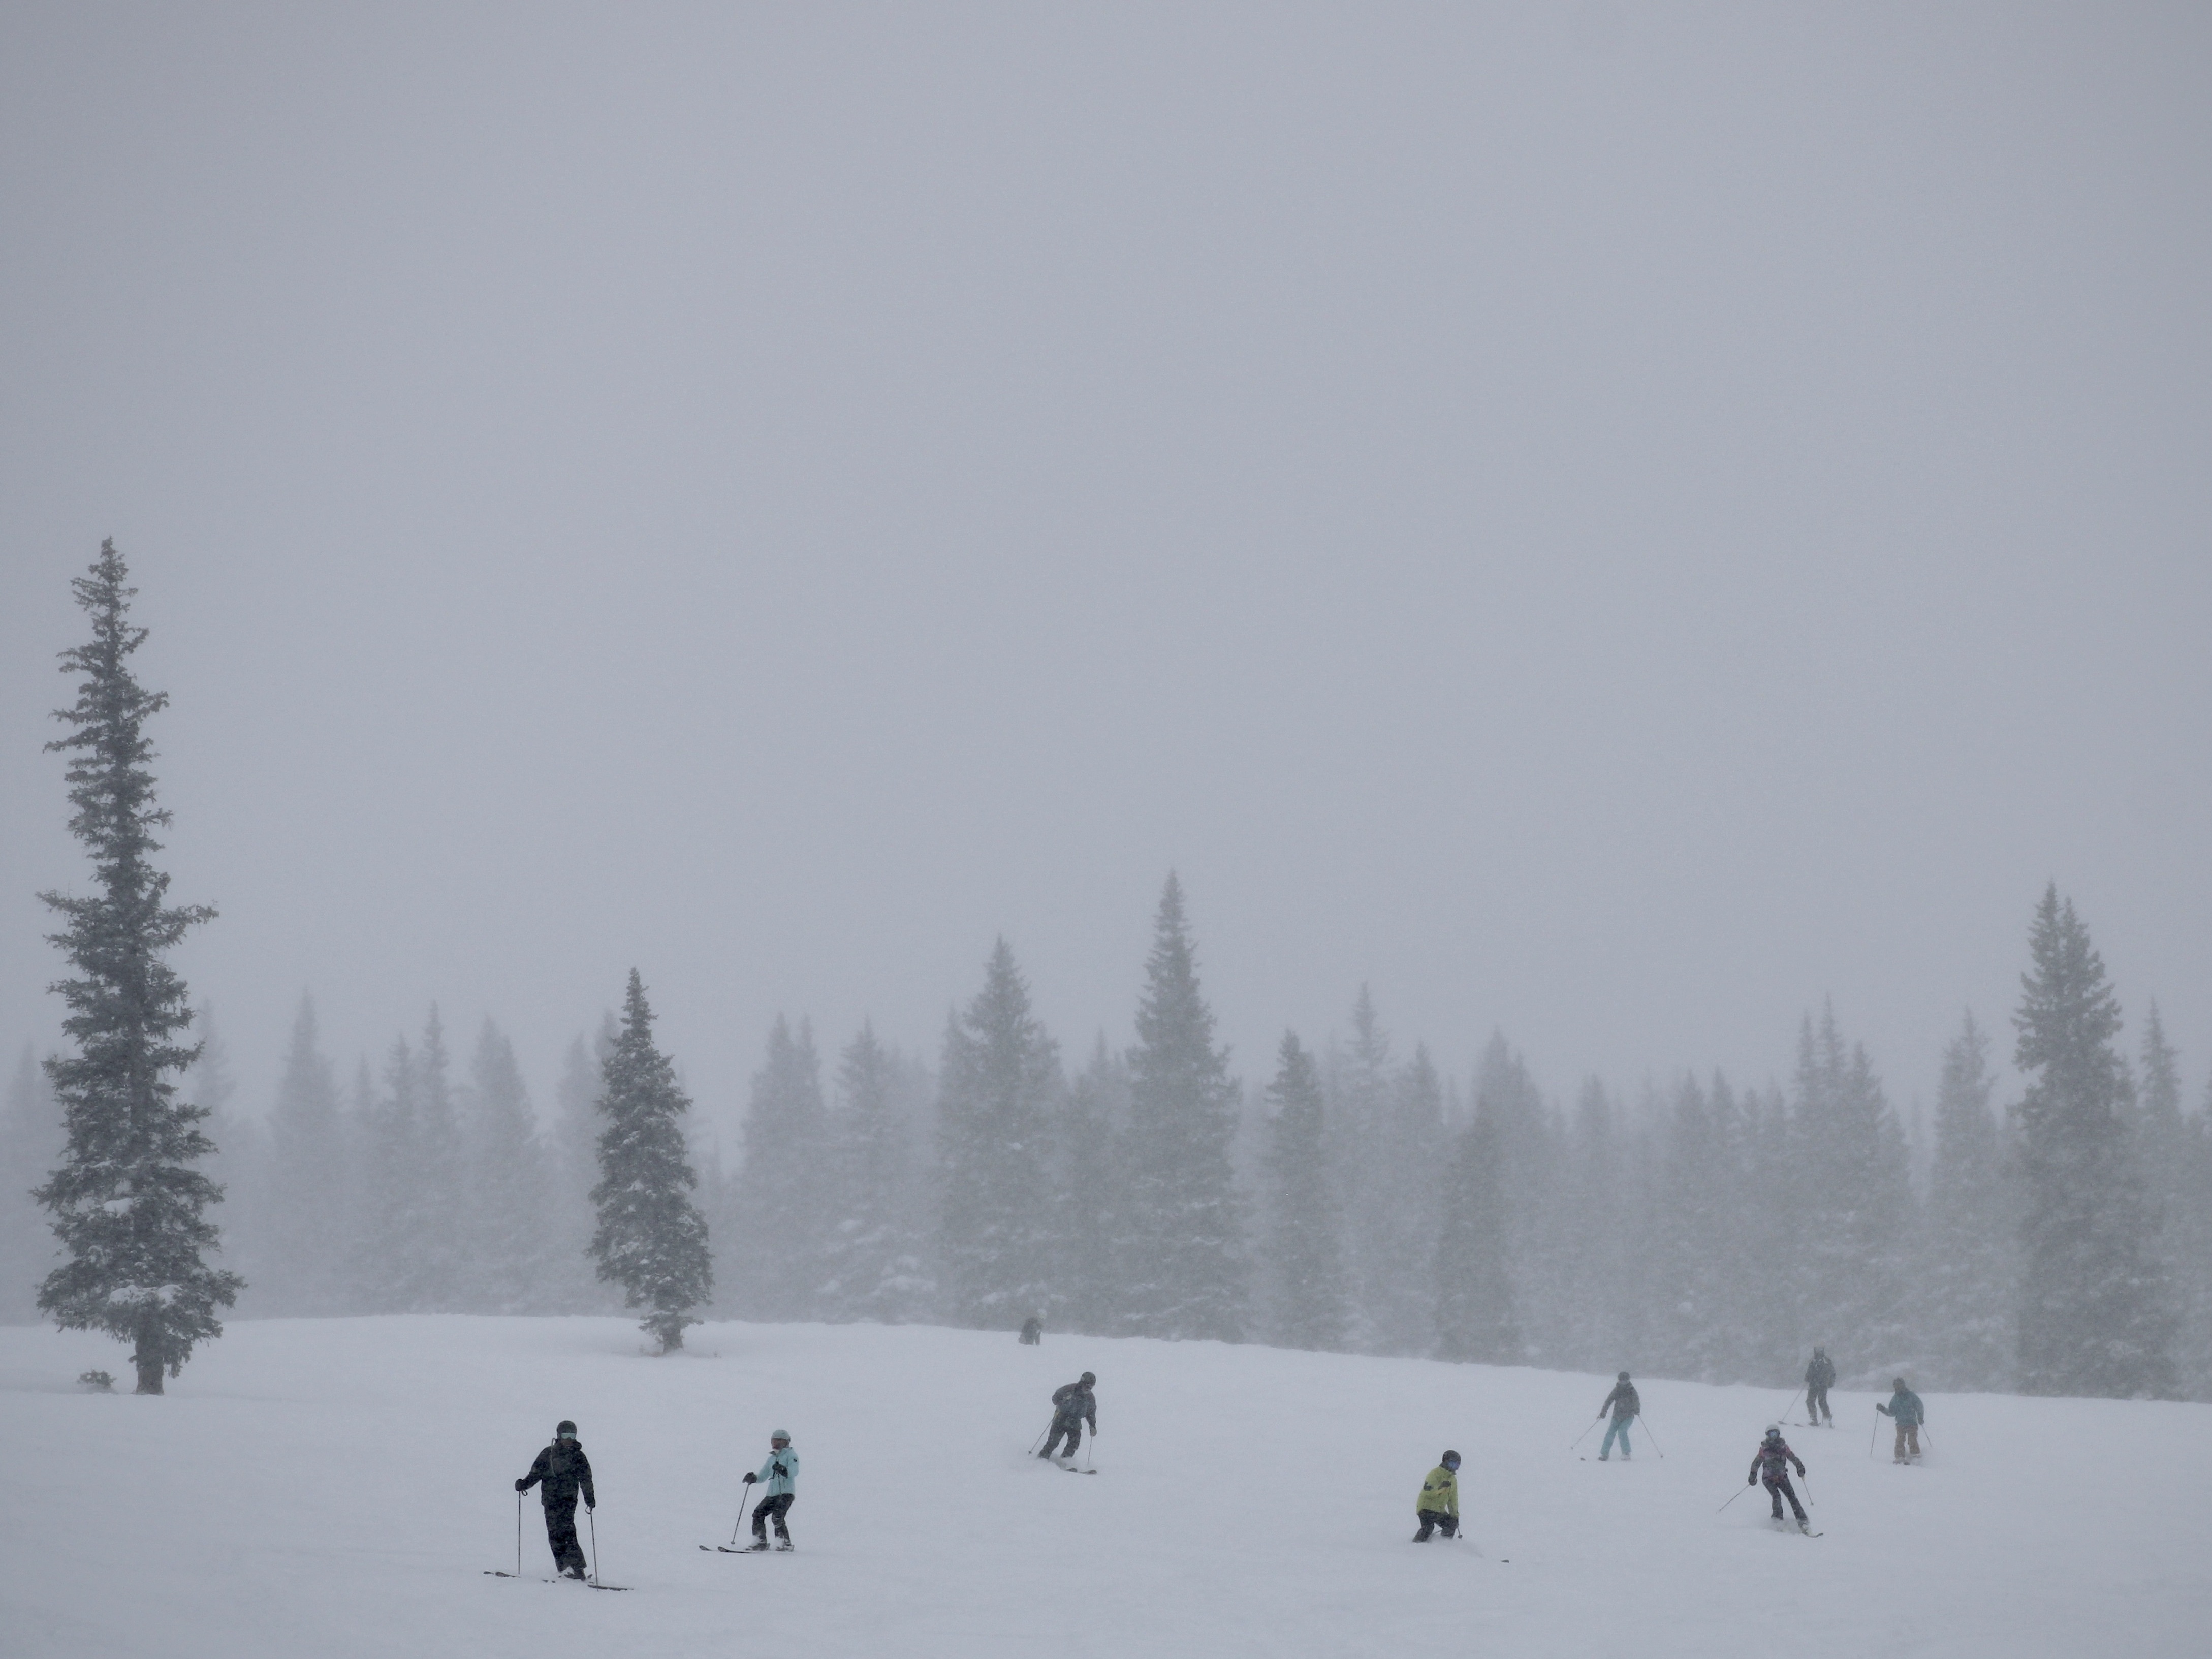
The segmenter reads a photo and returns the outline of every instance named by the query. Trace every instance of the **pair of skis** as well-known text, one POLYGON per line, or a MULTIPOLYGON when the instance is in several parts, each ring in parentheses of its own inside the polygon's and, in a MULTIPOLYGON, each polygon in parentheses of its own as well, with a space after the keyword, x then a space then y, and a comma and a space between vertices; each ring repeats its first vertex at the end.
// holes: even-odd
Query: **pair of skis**
MULTIPOLYGON (((588 1578, 581 1580, 568 1580, 565 1582, 580 1582, 591 1589, 617 1592, 630 1590, 633 1587, 602 1583, 594 1579, 588 1578)), ((483 1575, 519 1581, 534 1576, 500 1570, 485 1570, 483 1575)), ((541 1578, 536 1580, 548 1585, 565 1581, 559 1578, 541 1578)))

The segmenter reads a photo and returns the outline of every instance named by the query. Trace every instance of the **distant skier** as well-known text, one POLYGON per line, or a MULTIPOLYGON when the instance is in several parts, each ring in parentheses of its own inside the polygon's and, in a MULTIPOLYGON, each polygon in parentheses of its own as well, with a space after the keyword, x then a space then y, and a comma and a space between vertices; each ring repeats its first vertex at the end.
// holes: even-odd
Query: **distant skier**
POLYGON ((1440 1528, 1446 1539, 1455 1537, 1459 1523, 1459 1515, 1456 1474, 1462 1461, 1456 1450, 1446 1449, 1438 1465, 1425 1478, 1416 1505, 1419 1528, 1412 1541, 1428 1542, 1434 1530, 1440 1528))
POLYGON ((1032 1314, 1027 1317, 1020 1329, 1019 1342, 1024 1346, 1037 1346, 1041 1344, 1042 1323, 1039 1315, 1032 1314))
POLYGON ((770 1455, 758 1472, 749 1472, 743 1477, 745 1486, 762 1485, 764 1494, 754 1509, 751 1522, 754 1540, 745 1553, 767 1551, 767 1526, 772 1519, 777 1537, 776 1550, 788 1551, 793 1548, 786 1518, 795 1499, 795 1482, 799 1467, 798 1455, 792 1449, 789 1432, 778 1428, 771 1437, 770 1455))
POLYGON ((1925 1421, 1924 1407, 1919 1397, 1907 1387, 1903 1376, 1894 1378, 1893 1400, 1887 1407, 1877 1403, 1876 1411, 1892 1417, 1895 1424, 1894 1462, 1901 1464, 1917 1461, 1920 1455, 1919 1429, 1925 1421))
POLYGON ((1603 1419, 1610 1409, 1613 1417, 1599 1455, 1599 1461, 1607 1461, 1617 1437, 1625 1461, 1631 1461, 1632 1450, 1629 1431, 1631 1425, 1640 1413, 1640 1400, 1626 1370, 1619 1373, 1616 1385, 1601 1405, 1597 1417, 1603 1419))
POLYGON ((1763 1480, 1772 1500, 1771 1518, 1778 1522, 1783 1519, 1782 1503, 1787 1497, 1801 1533, 1809 1530, 1805 1510, 1795 1492, 1788 1475, 1792 1464, 1800 1476, 1806 1474, 1805 1464, 1785 1443, 1779 1425, 1770 1424, 1753 1460, 1747 1486, 1763 1480))
POLYGON ((1806 1405, 1809 1426, 1820 1425, 1825 1418, 1827 1426, 1832 1426, 1832 1416, 1828 1405, 1828 1392, 1835 1379, 1835 1366, 1823 1347, 1816 1346, 1804 1376, 1806 1405))
POLYGON ((586 1565, 573 1520, 580 1491, 587 1511, 596 1508, 592 1468, 576 1437, 576 1425, 565 1419, 556 1425, 556 1438, 538 1454, 528 1474, 514 1482, 518 1494, 542 1482, 541 1498, 550 1548, 559 1576, 580 1580, 586 1578, 586 1565))
POLYGON ((1086 1421, 1094 1437, 1097 1434, 1097 1405, 1092 1389, 1097 1379, 1092 1372, 1085 1371, 1078 1382, 1060 1387, 1053 1395, 1054 1417, 1045 1445, 1038 1456, 1051 1460, 1063 1438, 1066 1442, 1066 1455, 1073 1459, 1081 1442, 1083 1426, 1086 1421))

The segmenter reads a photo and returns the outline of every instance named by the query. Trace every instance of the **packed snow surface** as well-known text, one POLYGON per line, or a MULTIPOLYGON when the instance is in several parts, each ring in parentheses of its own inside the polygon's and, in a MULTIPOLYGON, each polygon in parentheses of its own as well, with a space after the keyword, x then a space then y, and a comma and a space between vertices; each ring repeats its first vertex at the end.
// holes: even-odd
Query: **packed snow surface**
POLYGON ((1745 1476, 1761 1431, 1790 1393, 1638 1379, 1647 1413, 1631 1463, 1595 1462, 1596 1431, 1570 1450, 1612 1380, 1538 1370, 1052 1334, 1033 1349, 1007 1335, 916 1328, 706 1325, 683 1357, 647 1358, 634 1325, 618 1319, 399 1317, 234 1322, 159 1400, 77 1392, 79 1371, 129 1370, 113 1343, 37 1328, 0 1328, 7 1475, 0 1649, 15 1659, 448 1654, 552 1659, 631 1654, 804 1656, 1505 1655, 1760 1656, 2202 1654, 2212 1636, 2205 1508, 2212 1500, 2212 1407, 1927 1395, 1933 1449, 1919 1467, 1893 1466, 1886 1419, 1869 1460, 1875 1395, 1838 1393, 1836 1429, 1788 1431, 1810 1468, 1816 1539, 1776 1532, 1745 1476), (515 1480, 564 1416, 575 1418, 597 1474, 599 1568, 624 1595, 553 1583, 536 1494, 525 1503, 521 1582, 484 1576, 516 1562, 515 1480), (744 1471, 759 1467, 773 1428, 789 1428, 803 1460, 790 1556, 702 1553, 733 1532, 744 1471), (1049 1417, 1049 1391, 1088 1368, 1099 1374, 1097 1477, 1070 1475, 1024 1455, 1049 1417), (1444 1448, 1458 1449, 1468 1541, 1413 1546, 1413 1495, 1444 1448))

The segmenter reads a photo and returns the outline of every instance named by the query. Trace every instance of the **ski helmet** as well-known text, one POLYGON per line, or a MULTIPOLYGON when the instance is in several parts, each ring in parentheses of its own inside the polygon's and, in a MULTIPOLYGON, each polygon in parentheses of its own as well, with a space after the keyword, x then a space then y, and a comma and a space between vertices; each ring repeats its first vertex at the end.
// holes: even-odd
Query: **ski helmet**
POLYGON ((781 1428, 773 1431, 771 1437, 772 1443, 788 1443, 791 1438, 787 1431, 781 1428))
POLYGON ((577 1431, 576 1425, 573 1420, 562 1419, 556 1426, 556 1437, 574 1437, 577 1431))
POLYGON ((1094 1373, 1087 1370, 1081 1375, 1080 1382, 1085 1385, 1093 1384, 1097 1381, 1094 1373))
POLYGON ((1771 1437, 1778 1437, 1782 1432, 1779 1424, 1771 1423, 1765 1428, 1765 1434, 1771 1437))
POLYGON ((1893 1377, 1893 1388, 1899 1391, 1905 1391, 1907 1387, 1905 1380, 1902 1376, 1893 1377))
POLYGON ((1462 1461, 1460 1455, 1455 1450, 1447 1449, 1443 1455, 1440 1461, 1443 1467, 1455 1471, 1460 1468, 1462 1461))
POLYGON ((1626 1370, 1622 1370, 1618 1373, 1617 1380, 1621 1382, 1627 1382, 1630 1379, 1630 1373, 1626 1370))

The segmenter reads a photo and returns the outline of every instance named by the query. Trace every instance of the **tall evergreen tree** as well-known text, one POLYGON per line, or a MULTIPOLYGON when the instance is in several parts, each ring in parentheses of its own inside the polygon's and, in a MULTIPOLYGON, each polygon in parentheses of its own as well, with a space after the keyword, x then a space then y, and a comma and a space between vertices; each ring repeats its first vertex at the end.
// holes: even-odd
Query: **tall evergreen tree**
POLYGON ((1420 1308, 1417 1328, 1408 1328, 1407 1304, 1432 1286, 1433 1224, 1422 1233, 1419 1218, 1403 1215, 1408 1173, 1398 1160, 1394 1106, 1395 1058, 1370 988, 1363 982, 1354 1002, 1350 1041, 1331 1046, 1324 1097, 1333 1166, 1344 1214, 1344 1248, 1353 1325, 1349 1340, 1361 1351, 1410 1353, 1426 1352, 1433 1306, 1420 1308))
POLYGON ((420 1285, 410 1306, 422 1311, 453 1311, 467 1305, 465 1218, 471 1206, 467 1159, 452 1084, 450 1060, 439 1008, 431 1005, 416 1064, 416 1136, 411 1150, 411 1211, 415 1224, 414 1247, 420 1285))
POLYGON ((465 1138, 469 1184, 463 1305, 476 1311, 506 1314, 537 1312, 556 1305, 546 1281, 551 1259, 552 1174, 512 1044, 489 1018, 485 1019, 471 1057, 465 1138))
POLYGON ((269 1121, 270 1148, 257 1203, 264 1245, 255 1304, 279 1316, 325 1316, 346 1311, 349 1304, 346 1283, 357 1199, 332 1064, 319 1050, 318 1021, 312 999, 302 994, 269 1121))
POLYGON ((1048 1231, 1047 1137, 1060 1077, 1055 1045, 1031 1015, 1028 988, 1005 941, 1000 939, 987 966, 984 986, 963 1015, 948 1024, 939 1083, 940 1244, 946 1312, 957 1324, 1011 1328, 1048 1300, 1051 1249, 1048 1231))
POLYGON ((732 1209, 736 1235, 723 1246, 732 1279, 729 1290, 741 1317, 785 1322, 820 1316, 818 1298, 830 1277, 826 1207, 835 1203, 828 1120, 820 1079, 820 1065, 810 1024, 803 1019, 795 1036, 787 1020, 779 1014, 771 1030, 763 1067, 754 1075, 744 1130, 744 1158, 735 1177, 732 1209))
POLYGON ((55 1240, 33 1194, 31 1183, 58 1158, 64 1145, 60 1115, 31 1046, 27 1042, 10 1083, 0 1121, 0 1323, 31 1322, 38 1317, 37 1291, 53 1263, 55 1240))
POLYGON ((591 1246, 600 1279, 623 1286, 627 1307, 648 1310, 640 1327, 659 1340, 663 1353, 681 1348, 685 1328, 697 1322, 691 1311, 711 1297, 713 1279, 707 1224, 690 1195, 698 1181, 690 1164, 681 1121, 691 1103, 677 1082, 673 1066, 652 1042, 652 1016, 639 973, 633 968, 629 979, 620 1033, 603 1064, 599 1109, 605 1125, 598 1146, 601 1179, 590 1194, 599 1218, 591 1246))
POLYGON ((1921 1328, 1920 1351, 1929 1358, 1929 1382, 1937 1387, 1989 1390, 2005 1387, 2011 1379, 2017 1347, 2014 1261, 2017 1221, 2006 1181, 1998 1124, 1991 1106, 1995 1079, 1988 1066, 1988 1040, 1969 1011, 1945 1053, 1936 1106, 1935 1142, 1925 1224, 1926 1244, 1913 1282, 1921 1328))
POLYGON ((353 1266, 356 1304, 372 1313, 430 1311, 431 1243, 424 1230, 444 1219, 427 1213, 430 1196, 422 1178, 419 1070, 412 1047, 403 1034, 395 1037, 386 1054, 380 1091, 367 1100, 360 1124, 364 1155, 362 1246, 353 1266))
POLYGON ((38 1192, 66 1258, 43 1281, 38 1304, 61 1328, 98 1329, 132 1346, 138 1393, 161 1394, 164 1373, 178 1376, 196 1344, 221 1335, 217 1309, 233 1306, 243 1279, 209 1264, 221 1236, 204 1213, 223 1194, 197 1165, 216 1150, 199 1126, 206 1109, 179 1100, 172 1076, 191 1066, 199 1049, 184 1040, 192 1018, 185 986, 166 957, 191 928, 213 917, 210 907, 167 905, 168 877, 150 862, 171 814, 157 806, 146 722, 167 700, 139 686, 128 665, 147 633, 128 623, 127 566, 109 540, 88 575, 73 580, 76 601, 92 620, 93 639, 61 654, 64 672, 82 674, 76 703, 57 715, 74 729, 46 747, 70 755, 70 830, 91 855, 98 891, 91 897, 40 895, 64 921, 55 942, 76 972, 57 985, 69 1011, 62 1029, 75 1051, 45 1062, 64 1115, 64 1160, 38 1192))
POLYGON ((1060 1329, 1105 1334, 1115 1328, 1122 1313, 1115 1255, 1127 1200, 1127 1177, 1121 1154, 1127 1115, 1128 1079, 1126 1066, 1109 1052, 1102 1032, 1089 1061, 1066 1091, 1054 1139, 1054 1200, 1049 1229, 1056 1254, 1050 1304, 1042 1311, 1060 1329))
POLYGON ((1445 1176, 1436 1250, 1435 1281, 1437 1288, 1435 1353, 1439 1358, 1498 1364, 1516 1364, 1524 1357, 1507 1249, 1507 1218, 1501 1174, 1499 1111, 1494 1100, 1479 1095, 1474 1119, 1454 1138, 1445 1176))
POLYGON ((1170 872, 1159 905, 1146 989, 1136 1015, 1137 1043, 1130 1054, 1129 1205, 1122 1250, 1126 1322, 1133 1334, 1173 1338, 1243 1339, 1248 1294, 1242 1200, 1234 1186, 1231 1152, 1239 1119, 1238 1089, 1228 1073, 1228 1052, 1213 1045, 1214 1018, 1201 994, 1180 884, 1170 872))
POLYGON ((1645 1363, 1667 1374, 1713 1382, 1736 1381, 1742 1373, 1743 1345, 1735 1339, 1741 1319, 1771 1310, 1765 1299, 1749 1296, 1739 1275, 1741 1232, 1748 1188, 1743 1145, 1732 1096, 1721 1079, 1710 1094, 1694 1077, 1685 1076, 1676 1089, 1665 1146, 1665 1204, 1656 1217, 1662 1279, 1669 1286, 1656 1352, 1645 1363))
POLYGON ((835 1182, 825 1267, 829 1278, 821 1310, 828 1318, 898 1323, 916 1317, 928 1287, 916 1216, 917 1163, 910 1122, 899 1097, 902 1081, 897 1058, 877 1039, 871 1023, 866 1023, 840 1054, 837 1073, 838 1112, 834 1121, 835 1182))
POLYGON ((2069 901, 2061 902, 2053 883, 2047 888, 2030 933, 2031 964, 2016 1015, 2015 1065, 2034 1079, 2016 1108, 2027 1194, 2019 1327, 2021 1384, 2027 1394, 2122 1397, 2169 1395, 2172 1387, 2169 1349, 2173 1333, 2168 1285, 2155 1256, 2154 1225, 2130 1153, 2123 1116, 2124 1063, 2112 1044, 2123 1022, 2102 962, 2069 901))
POLYGON ((598 1105, 603 1067, 616 1042, 619 1029, 610 1011, 592 1040, 578 1034, 568 1047, 555 1090, 556 1109, 550 1151, 553 1184, 548 1292, 553 1308, 569 1312, 612 1311, 620 1303, 591 1270, 591 1242, 597 1219, 590 1193, 599 1180, 598 1139, 601 1129, 598 1105))
POLYGON ((1341 1238, 1341 1211, 1332 1183, 1323 1092, 1317 1066, 1293 1032, 1285 1031, 1279 1048, 1278 1070, 1266 1093, 1272 1109, 1264 1168, 1267 1197, 1269 1340, 1282 1346, 1336 1351, 1346 1346, 1351 1331, 1341 1238))

